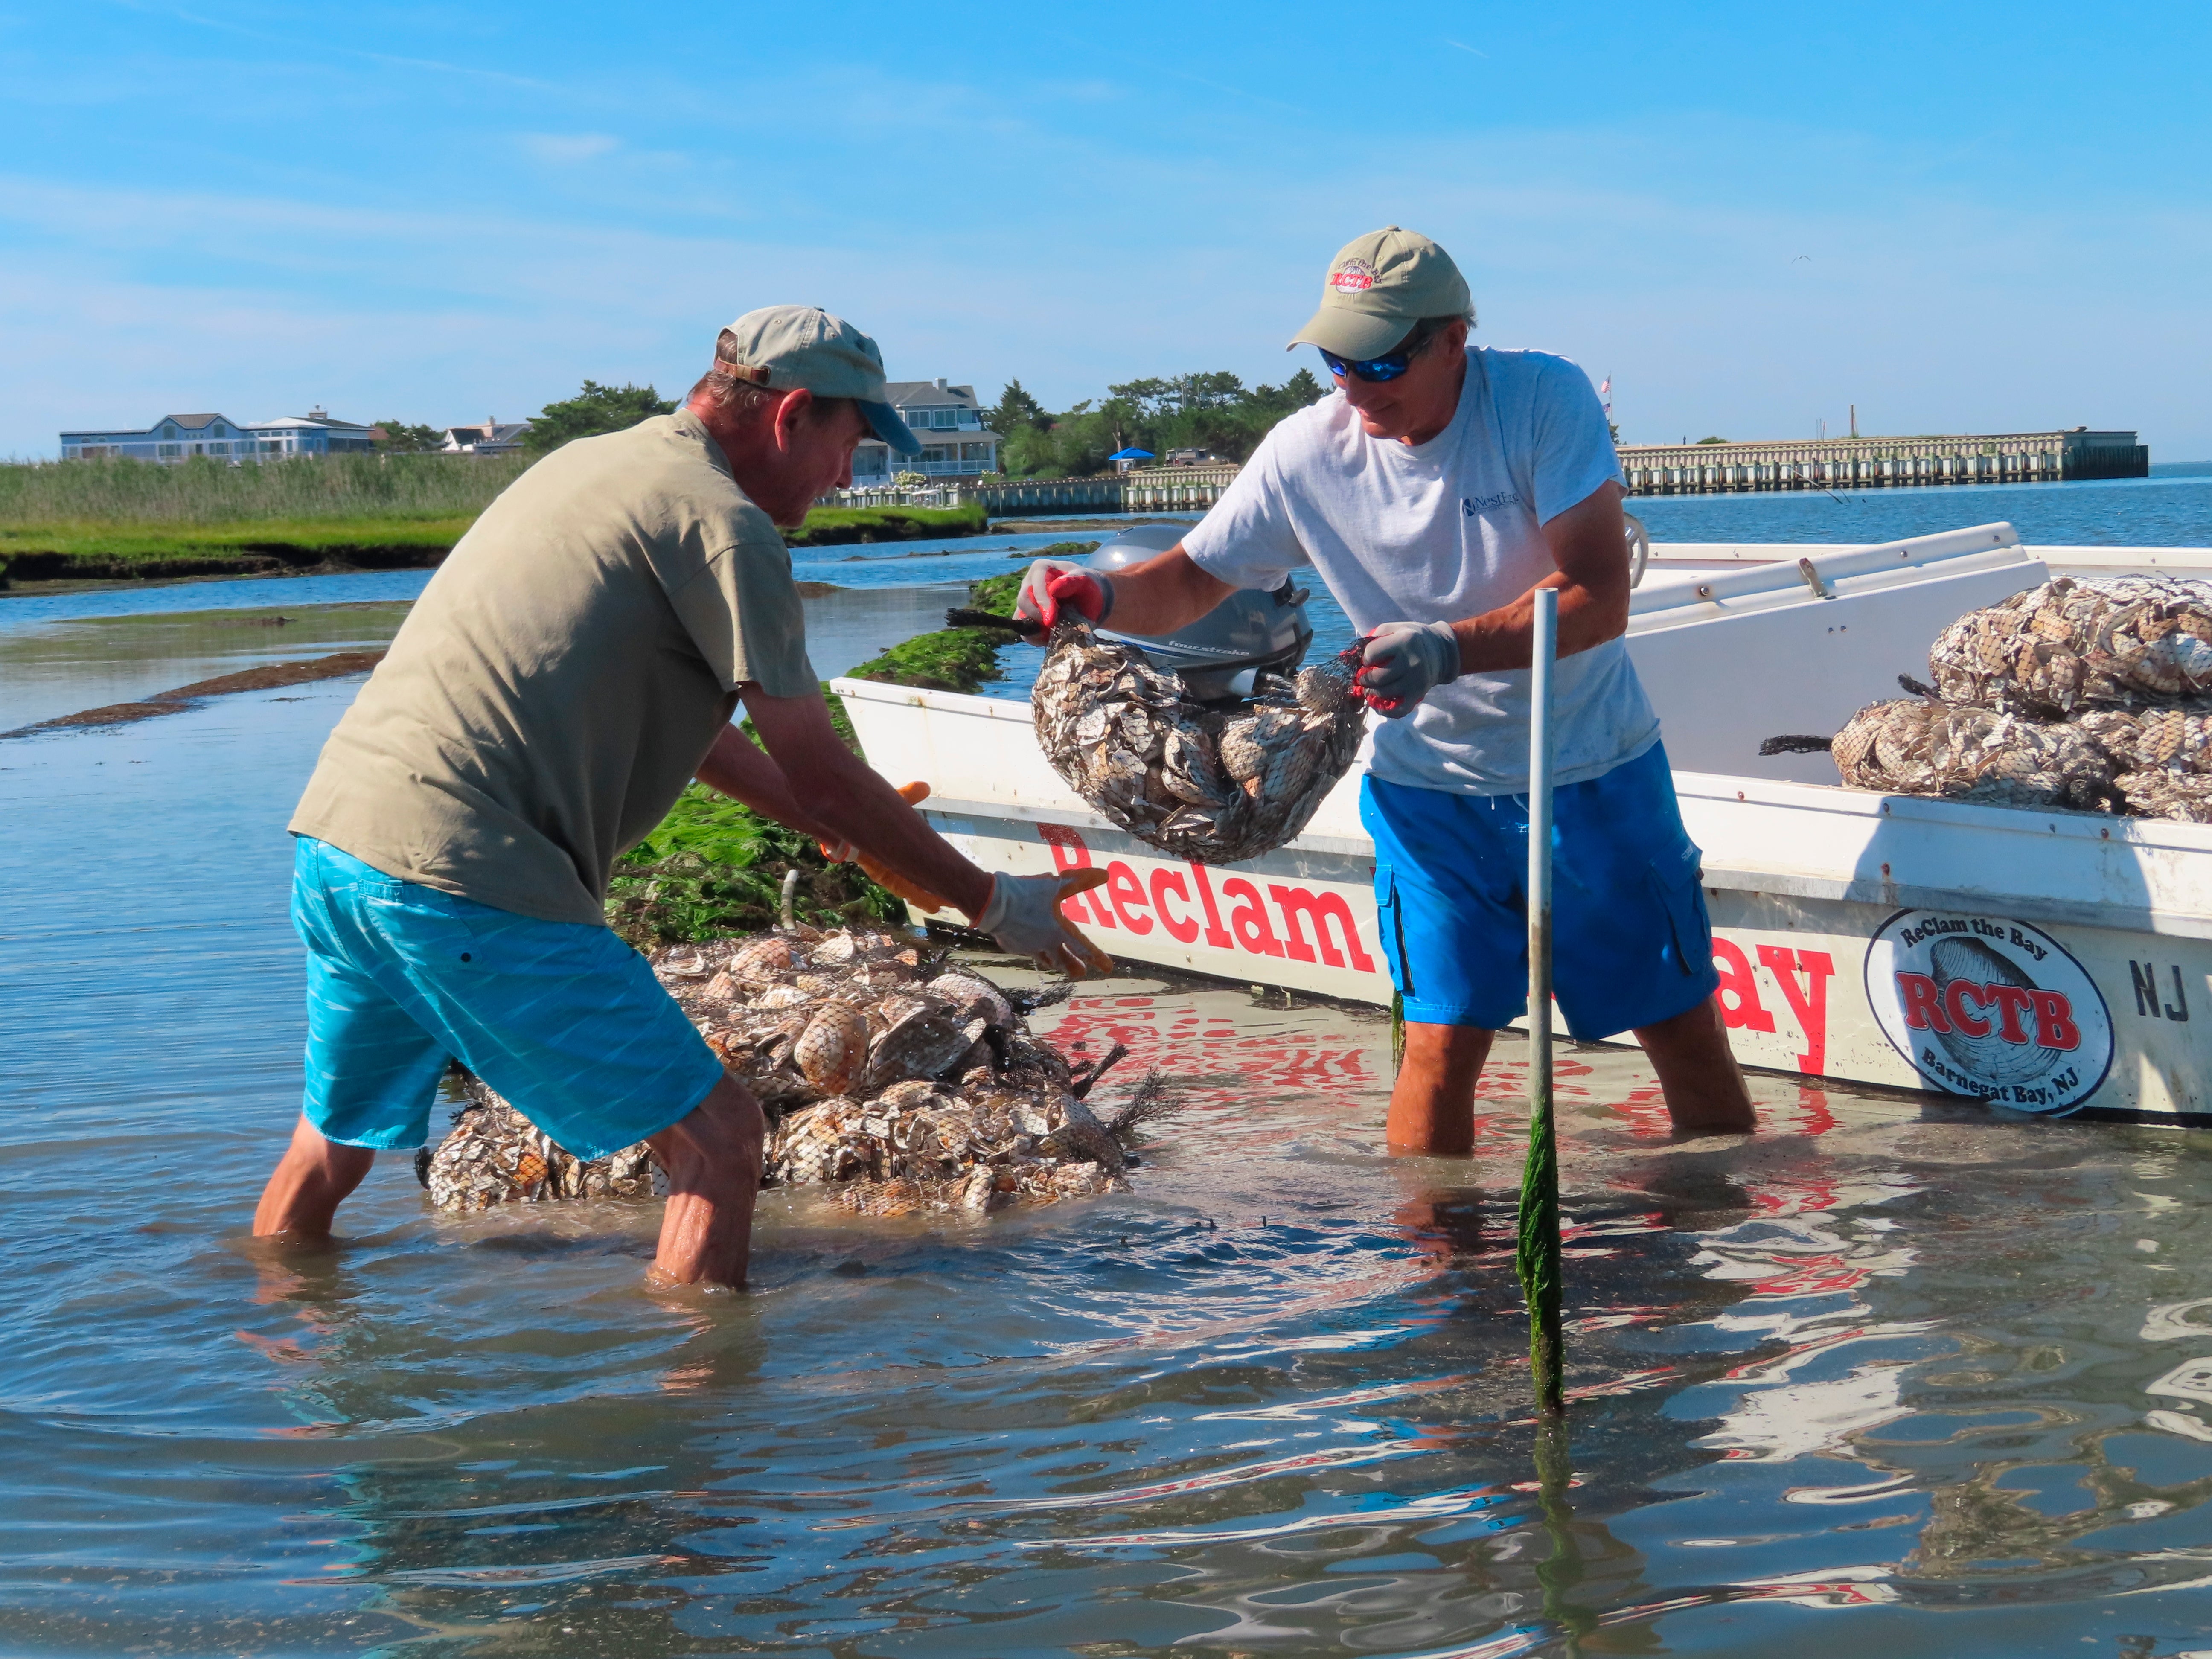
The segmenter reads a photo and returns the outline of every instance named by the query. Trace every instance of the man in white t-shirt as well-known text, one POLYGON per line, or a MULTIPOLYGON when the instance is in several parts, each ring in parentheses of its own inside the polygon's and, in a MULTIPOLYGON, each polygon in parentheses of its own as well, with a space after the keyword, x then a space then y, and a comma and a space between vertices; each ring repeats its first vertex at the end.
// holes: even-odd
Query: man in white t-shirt
POLYGON ((1362 818, 1375 839, 1382 941, 1406 1012, 1407 1048, 1389 1113, 1388 1141, 1396 1150, 1449 1153, 1470 1150, 1473 1091, 1495 1032, 1525 1012, 1528 732, 1533 589, 1559 590, 1554 884, 1555 990, 1570 1032, 1587 1041, 1633 1030, 1656 1068, 1676 1127, 1691 1133, 1750 1131, 1753 1111, 1722 1025, 1698 851, 1683 830, 1657 726, 1624 645, 1629 594, 1619 465, 1595 392, 1575 363, 1547 354, 1466 346, 1474 311, 1467 283, 1444 250, 1425 237, 1394 227, 1356 239, 1331 262, 1320 309, 1291 343, 1318 346, 1337 392, 1276 425, 1212 511, 1173 550, 1113 577, 1049 560, 1031 566, 1019 609, 1048 623, 1062 604, 1139 636, 1173 633, 1241 587, 1268 588, 1310 561, 1366 639, 1359 684, 1384 715, 1362 790, 1362 818))

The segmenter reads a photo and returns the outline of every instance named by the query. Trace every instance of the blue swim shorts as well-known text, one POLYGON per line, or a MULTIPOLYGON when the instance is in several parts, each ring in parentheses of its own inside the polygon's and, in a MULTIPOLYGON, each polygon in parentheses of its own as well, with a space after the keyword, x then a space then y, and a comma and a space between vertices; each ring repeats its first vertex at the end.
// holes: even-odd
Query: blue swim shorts
POLYGON ((666 1128, 696 1108, 724 1075, 722 1066, 641 957, 605 927, 529 918, 386 875, 334 847, 297 836, 291 916, 307 949, 308 1029, 303 1114, 321 1135, 340 1144, 376 1149, 412 1148, 425 1142, 437 1086, 449 1057, 457 1059, 578 1158, 599 1158, 666 1128))
MULTIPOLYGON (((1553 805, 1553 974, 1555 999, 1573 1037, 1594 1041, 1653 1024, 1687 1011, 1714 994, 1718 983, 1701 882, 1701 854, 1683 828, 1663 748, 1659 745, 1595 778, 1556 788, 1553 805)), ((1527 1012, 1527 797, 1465 794, 1399 785, 1369 776, 1362 787, 1361 817, 1376 845, 1375 884, 1382 945, 1408 1022, 1501 1030, 1527 1012)))

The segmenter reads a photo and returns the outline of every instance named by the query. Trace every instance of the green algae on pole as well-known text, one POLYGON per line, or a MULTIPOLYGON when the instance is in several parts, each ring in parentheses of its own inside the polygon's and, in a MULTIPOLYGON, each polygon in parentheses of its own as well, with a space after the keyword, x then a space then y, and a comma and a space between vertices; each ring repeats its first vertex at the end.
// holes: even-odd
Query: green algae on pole
POLYGON ((1530 1116, 1517 1225, 1516 1269, 1529 1312, 1532 1370, 1540 1411, 1548 1415, 1563 1412, 1562 1270, 1551 1031, 1553 688, 1558 610, 1556 589, 1539 588, 1534 597, 1528 801, 1528 867, 1527 884, 1529 981, 1528 1089, 1530 1116))

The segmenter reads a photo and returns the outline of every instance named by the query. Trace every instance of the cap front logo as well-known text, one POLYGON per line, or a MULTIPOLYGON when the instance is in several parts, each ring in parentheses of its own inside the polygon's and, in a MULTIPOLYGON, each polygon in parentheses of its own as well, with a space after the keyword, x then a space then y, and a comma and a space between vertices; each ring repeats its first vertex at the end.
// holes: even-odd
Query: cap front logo
POLYGON ((1339 292, 1358 292, 1371 289, 1375 280, 1373 267, 1361 260, 1351 258, 1333 271, 1328 280, 1328 287, 1339 292))

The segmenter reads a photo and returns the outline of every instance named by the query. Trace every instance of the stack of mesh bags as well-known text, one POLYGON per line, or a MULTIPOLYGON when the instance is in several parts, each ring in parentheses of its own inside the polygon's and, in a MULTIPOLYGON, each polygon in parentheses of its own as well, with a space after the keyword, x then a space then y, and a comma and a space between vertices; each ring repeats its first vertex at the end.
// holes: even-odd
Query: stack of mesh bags
POLYGON ((2212 823, 2212 584, 2131 576, 2094 583, 2063 577, 1959 619, 1931 647, 1929 695, 1875 704, 1856 714, 1829 745, 1844 782, 1851 787, 2025 807, 2060 807, 2212 823))

